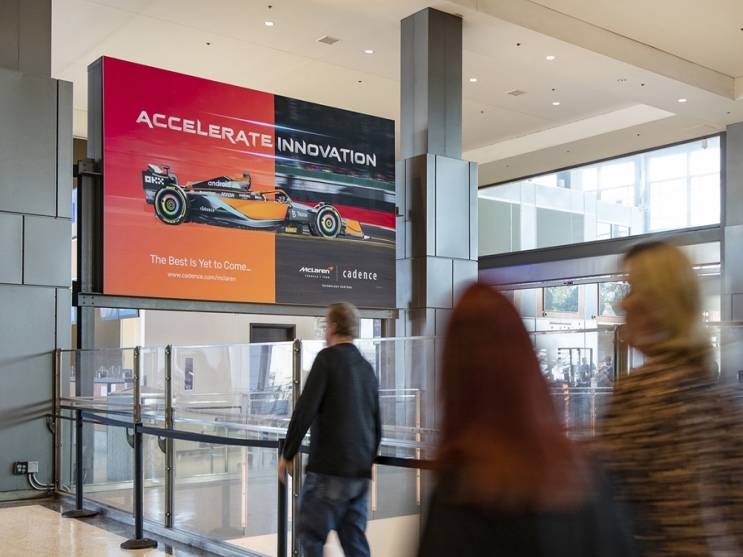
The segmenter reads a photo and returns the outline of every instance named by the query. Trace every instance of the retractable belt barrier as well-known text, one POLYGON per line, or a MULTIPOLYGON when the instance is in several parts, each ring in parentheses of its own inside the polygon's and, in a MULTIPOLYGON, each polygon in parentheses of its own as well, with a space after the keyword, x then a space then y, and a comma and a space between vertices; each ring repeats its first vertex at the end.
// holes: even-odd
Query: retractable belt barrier
MULTIPOLYGON (((82 450, 82 424, 86 422, 134 430, 134 508, 135 536, 121 544, 121 548, 133 550, 157 547, 157 541, 143 537, 144 508, 144 475, 142 441, 142 434, 174 439, 244 447, 273 448, 283 452, 284 438, 276 441, 243 439, 165 429, 145 426, 140 422, 127 422, 99 415, 93 412, 76 409, 77 442, 76 509, 62 516, 73 518, 92 516, 98 513, 83 508, 83 503, 82 450)), ((278 482, 278 535, 277 557, 286 557, 286 544, 288 517, 287 490, 286 482, 278 482)), ((72 419, 65 416, 53 416, 57 418, 72 419)))
MULTIPOLYGON (((279 457, 282 455, 285 442, 284 437, 275 441, 246 439, 188 432, 154 427, 145 426, 140 422, 129 422, 100 415, 96 413, 77 408, 75 418, 53 414, 54 419, 64 419, 76 422, 76 452, 77 458, 76 483, 76 509, 62 514, 66 517, 75 518, 93 516, 98 513, 83 508, 83 468, 80 464, 83 458, 82 427, 84 422, 134 430, 134 435, 134 508, 135 536, 121 544, 122 549, 141 549, 157 547, 157 541, 143 537, 144 508, 144 475, 142 441, 142 435, 149 435, 166 438, 233 446, 277 449, 279 457)), ((287 557, 288 497, 286 478, 284 482, 278 481, 278 492, 277 557, 287 557)), ((418 459, 383 456, 376 456, 375 464, 402 468, 432 470, 434 462, 418 459)), ((303 444, 299 451, 305 454, 309 454, 309 447, 303 444)))

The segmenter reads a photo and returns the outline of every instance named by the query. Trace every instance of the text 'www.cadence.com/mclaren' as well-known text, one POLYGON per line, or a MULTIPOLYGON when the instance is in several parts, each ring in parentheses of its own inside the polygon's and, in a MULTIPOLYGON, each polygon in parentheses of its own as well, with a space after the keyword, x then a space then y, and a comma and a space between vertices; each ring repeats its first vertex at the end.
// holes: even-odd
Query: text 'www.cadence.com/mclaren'
POLYGON ((236 277, 217 275, 205 275, 190 273, 175 273, 169 272, 168 275, 169 278, 179 278, 184 279, 203 280, 207 280, 229 282, 236 282, 237 278, 236 277))

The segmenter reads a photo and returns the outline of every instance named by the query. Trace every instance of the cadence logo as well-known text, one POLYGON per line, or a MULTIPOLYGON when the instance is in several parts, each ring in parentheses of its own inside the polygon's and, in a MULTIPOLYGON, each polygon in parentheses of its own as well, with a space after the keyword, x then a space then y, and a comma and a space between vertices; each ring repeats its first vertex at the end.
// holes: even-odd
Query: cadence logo
POLYGON ((342 276, 343 278, 360 280, 377 281, 377 273, 375 272, 361 271, 357 269, 348 268, 343 270, 342 276))
POLYGON ((308 275, 312 275, 329 276, 334 268, 333 266, 326 268, 319 268, 309 267, 305 266, 305 267, 300 268, 298 272, 308 275))

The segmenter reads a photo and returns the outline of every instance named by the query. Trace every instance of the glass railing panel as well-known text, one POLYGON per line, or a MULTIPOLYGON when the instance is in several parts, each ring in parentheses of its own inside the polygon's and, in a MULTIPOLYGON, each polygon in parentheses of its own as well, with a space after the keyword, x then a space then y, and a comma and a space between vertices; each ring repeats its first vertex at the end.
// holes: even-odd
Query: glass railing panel
POLYGON ((140 370, 141 378, 140 382, 141 400, 141 414, 143 419, 165 420, 165 403, 166 349, 162 347, 141 347, 140 352, 140 370))
MULTIPOLYGON (((167 495, 166 486, 166 438, 149 435, 143 435, 143 467, 144 477, 143 500, 144 518, 155 522, 160 525, 165 525, 166 519, 166 499, 167 495)), ((164 420, 143 418, 143 426, 161 428, 165 427, 164 420)))
POLYGON ((273 427, 286 427, 292 410, 292 387, 293 343, 280 343, 198 347, 173 347, 173 388, 175 416, 181 418, 206 419, 218 422, 248 424, 273 427))
POLYGON ((75 412, 67 409, 61 409, 58 420, 59 444, 57 456, 58 473, 59 483, 58 487, 63 493, 67 493, 74 496, 77 492, 76 477, 75 424, 74 420, 75 412))
MULTIPOLYGON (((201 442, 175 440, 175 462, 174 527, 211 539, 222 541, 269 556, 276 555, 277 537, 277 448, 239 447, 201 442)), ((267 440, 278 440, 278 434, 267 432, 238 430, 223 427, 221 432, 204 429, 204 433, 217 434, 226 436, 267 440)))
POLYGON ((116 348, 112 349, 80 350, 63 352, 60 373, 59 393, 61 403, 66 404, 84 402, 86 406, 112 410, 116 408, 122 411, 131 411, 132 404, 134 348, 116 348))
POLYGON ((571 436, 576 438, 589 437, 596 433, 602 415, 610 398, 611 388, 615 379, 614 364, 615 357, 614 340, 614 328, 583 330, 573 329, 538 331, 531 334, 542 374, 549 384, 559 418, 571 436))
POLYGON ((133 493, 134 465, 132 416, 127 417, 117 414, 100 414, 106 417, 129 424, 130 428, 94 423, 84 423, 84 492, 85 498, 127 513, 133 513, 133 493))

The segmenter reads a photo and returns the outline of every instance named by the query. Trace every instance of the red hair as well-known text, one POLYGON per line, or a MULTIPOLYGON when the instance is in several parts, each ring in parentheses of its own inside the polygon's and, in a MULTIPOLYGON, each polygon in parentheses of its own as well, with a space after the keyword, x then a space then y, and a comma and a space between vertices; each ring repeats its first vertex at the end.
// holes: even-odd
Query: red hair
POLYGON ((454 311, 446 335, 443 355, 442 392, 444 415, 437 465, 440 475, 455 472, 458 479, 456 496, 464 502, 510 510, 556 510, 584 500, 588 477, 586 463, 577 449, 568 439, 559 421, 548 386, 540 371, 534 348, 519 314, 507 299, 491 287, 476 283, 467 290, 454 311))

